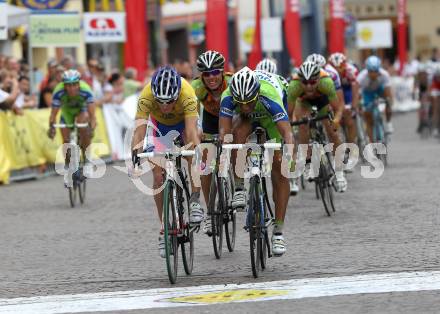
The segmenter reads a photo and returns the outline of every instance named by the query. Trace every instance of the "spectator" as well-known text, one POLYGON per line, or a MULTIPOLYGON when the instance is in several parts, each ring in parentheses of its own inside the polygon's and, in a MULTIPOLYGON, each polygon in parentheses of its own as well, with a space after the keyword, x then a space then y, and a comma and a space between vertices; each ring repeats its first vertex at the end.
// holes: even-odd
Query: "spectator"
POLYGON ((71 55, 67 55, 61 60, 60 64, 67 70, 75 68, 75 63, 73 57, 71 55))
POLYGON ((40 92, 45 89, 45 88, 50 80, 55 78, 57 72, 57 68, 58 64, 56 60, 52 59, 48 61, 47 66, 47 73, 45 77, 42 81, 40 85, 40 92))
POLYGON ((58 83, 62 82, 62 78, 63 74, 64 73, 66 69, 61 65, 58 65, 56 68, 56 70, 54 78, 57 83, 58 83))
POLYGON ((91 85, 94 94, 96 106, 102 106, 104 103, 104 88, 106 81, 106 76, 103 65, 98 63, 94 70, 93 77, 93 82, 92 87, 91 85))
POLYGON ((136 80, 137 74, 137 70, 134 68, 128 67, 125 71, 125 78, 123 88, 124 89, 123 93, 124 98, 125 98, 138 92, 142 89, 142 86, 140 82, 136 80))
POLYGON ((5 66, 7 71, 15 78, 18 79, 20 71, 20 65, 16 58, 12 57, 7 57, 5 66))
POLYGON ((123 102, 124 98, 124 78, 120 73, 114 72, 110 77, 108 81, 108 84, 105 85, 104 90, 104 103, 116 104, 120 104, 123 102))
POLYGON ((57 84, 56 78, 52 78, 48 83, 44 89, 40 92, 38 107, 39 109, 46 108, 50 108, 52 103, 52 94, 54 89, 57 84))
POLYGON ((92 78, 91 74, 84 65, 80 64, 77 67, 78 72, 81 74, 81 80, 85 81, 89 86, 92 86, 93 82, 93 78, 92 78))
POLYGON ((35 108, 37 105, 36 99, 34 95, 31 95, 30 90, 30 81, 28 77, 26 76, 21 76, 18 80, 20 93, 19 94, 15 102, 15 106, 20 109, 35 108))
POLYGON ((4 69, 0 71, 0 109, 5 110, 11 109, 15 112, 19 112, 18 111, 14 104, 19 94, 19 90, 18 83, 17 79, 11 75, 4 69))
POLYGON ((437 47, 435 47, 432 49, 431 56, 431 61, 434 62, 440 62, 440 53, 437 47))

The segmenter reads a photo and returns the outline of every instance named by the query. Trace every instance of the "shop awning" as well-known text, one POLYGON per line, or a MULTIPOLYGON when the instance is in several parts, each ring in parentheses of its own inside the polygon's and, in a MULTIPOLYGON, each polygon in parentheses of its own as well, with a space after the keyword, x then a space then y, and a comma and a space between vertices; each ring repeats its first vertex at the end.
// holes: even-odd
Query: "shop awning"
POLYGON ((8 19, 8 23, 7 24, 8 28, 13 28, 18 27, 22 25, 27 25, 29 22, 29 17, 31 12, 29 9, 15 6, 14 5, 6 4, 6 10, 8 19))

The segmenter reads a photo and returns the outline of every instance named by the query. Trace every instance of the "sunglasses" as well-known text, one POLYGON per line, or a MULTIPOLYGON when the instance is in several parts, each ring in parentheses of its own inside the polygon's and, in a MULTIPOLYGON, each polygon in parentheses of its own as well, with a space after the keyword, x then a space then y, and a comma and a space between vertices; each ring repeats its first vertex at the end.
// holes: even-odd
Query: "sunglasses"
POLYGON ((246 101, 242 101, 234 100, 234 102, 238 103, 240 105, 244 105, 254 102, 256 99, 257 101, 257 99, 259 95, 258 94, 250 100, 246 101))
POLYGON ((171 100, 165 101, 157 100, 160 105, 163 106, 169 105, 175 102, 177 100, 171 100))
POLYGON ((202 74, 203 77, 217 76, 221 74, 222 72, 222 70, 217 69, 215 70, 204 72, 202 74))
POLYGON ((302 84, 307 85, 314 85, 320 80, 318 79, 314 79, 306 80, 302 79, 301 82, 302 84))

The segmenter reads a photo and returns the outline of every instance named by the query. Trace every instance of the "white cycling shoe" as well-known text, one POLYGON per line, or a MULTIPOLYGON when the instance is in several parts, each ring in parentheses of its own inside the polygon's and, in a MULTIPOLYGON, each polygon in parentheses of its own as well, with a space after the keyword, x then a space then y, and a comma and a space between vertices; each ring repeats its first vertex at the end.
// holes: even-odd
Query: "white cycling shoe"
POLYGON ((272 237, 271 242, 272 240, 272 252, 275 257, 279 257, 283 255, 286 251, 286 244, 283 235, 279 233, 275 234, 273 234, 272 237))
POLYGON ((194 201, 190 203, 190 215, 189 220, 190 224, 195 225, 199 224, 203 221, 204 217, 204 212, 201 206, 199 201, 194 201))
POLYGON ((392 122, 386 122, 384 125, 385 133, 388 134, 392 134, 394 132, 394 128, 393 127, 392 122))
POLYGON ((311 163, 306 163, 303 175, 304 179, 305 180, 309 182, 310 182, 314 179, 315 175, 314 176, 313 170, 311 166, 311 163))
POLYGON ((232 203, 232 207, 238 212, 243 212, 246 206, 246 191, 242 190, 238 190, 234 192, 232 203))
POLYGON ((297 194, 299 191, 299 187, 297 183, 297 180, 294 178, 293 178, 289 180, 290 182, 290 194, 293 195, 297 195, 297 194))
POLYGON ((212 232, 211 217, 210 215, 206 215, 205 219, 204 220, 203 232, 209 236, 212 236, 212 232))
POLYGON ((158 239, 159 241, 158 245, 159 253, 161 258, 165 258, 166 257, 165 242, 164 236, 161 234, 158 239))
POLYGON ((336 183, 336 190, 341 193, 346 191, 347 189, 348 184, 343 171, 336 171, 335 174, 336 180, 335 185, 336 183))

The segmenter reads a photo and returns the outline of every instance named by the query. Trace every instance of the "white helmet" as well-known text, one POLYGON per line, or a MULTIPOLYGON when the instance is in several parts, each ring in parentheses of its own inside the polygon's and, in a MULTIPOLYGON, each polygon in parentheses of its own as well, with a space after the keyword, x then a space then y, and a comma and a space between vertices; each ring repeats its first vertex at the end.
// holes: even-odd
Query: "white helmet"
POLYGON ((305 61, 300 67, 298 73, 297 73, 300 78, 306 80, 306 81, 319 77, 321 69, 321 67, 314 62, 310 61, 305 61))
POLYGON ((233 75, 230 81, 229 85, 230 91, 234 100, 238 102, 247 102, 253 99, 259 94, 260 84, 255 72, 248 68, 249 67, 245 67, 233 75))
POLYGON ((205 72, 214 70, 219 69, 217 70, 222 70, 224 69, 225 59, 223 55, 216 51, 212 50, 208 50, 200 55, 197 60, 197 68, 199 72, 205 72))
POLYGON ((266 58, 262 60, 257 64, 256 69, 257 70, 274 74, 277 74, 277 67, 276 63, 272 60, 268 58, 266 58))
POLYGON ((344 54, 340 53, 334 53, 332 54, 331 54, 328 60, 331 65, 335 67, 339 67, 343 65, 346 61, 347 60, 344 54))
POLYGON ((325 57, 319 54, 314 53, 314 54, 309 55, 306 60, 306 61, 310 61, 315 63, 321 67, 321 68, 325 66, 326 65, 326 61, 325 57))

